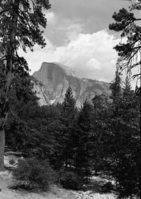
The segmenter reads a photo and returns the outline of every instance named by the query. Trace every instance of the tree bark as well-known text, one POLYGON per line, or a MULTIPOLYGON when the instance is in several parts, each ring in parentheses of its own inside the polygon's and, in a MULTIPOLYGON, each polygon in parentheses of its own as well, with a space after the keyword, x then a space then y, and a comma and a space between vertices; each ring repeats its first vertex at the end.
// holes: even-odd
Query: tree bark
POLYGON ((1 129, 0 132, 0 171, 4 170, 4 157, 5 143, 5 131, 1 129))

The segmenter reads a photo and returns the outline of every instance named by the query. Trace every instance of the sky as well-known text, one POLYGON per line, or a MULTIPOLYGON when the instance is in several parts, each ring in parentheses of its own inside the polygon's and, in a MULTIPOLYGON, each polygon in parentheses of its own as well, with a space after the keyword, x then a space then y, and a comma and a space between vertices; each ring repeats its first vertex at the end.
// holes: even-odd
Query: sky
POLYGON ((109 24, 113 22, 112 16, 114 12, 118 12, 122 8, 128 8, 131 2, 124 0, 70 0, 50 0, 51 5, 51 9, 45 12, 47 20, 47 27, 44 31, 44 35, 47 44, 45 48, 43 49, 36 45, 34 48, 34 52, 27 51, 27 52, 24 56, 28 62, 31 70, 31 74, 35 71, 39 70, 41 66, 42 62, 57 62, 67 66, 73 69, 78 76, 92 79, 96 79, 102 81, 110 82, 114 79, 116 66, 117 54, 113 47, 120 42, 120 37, 114 32, 108 29, 109 24))

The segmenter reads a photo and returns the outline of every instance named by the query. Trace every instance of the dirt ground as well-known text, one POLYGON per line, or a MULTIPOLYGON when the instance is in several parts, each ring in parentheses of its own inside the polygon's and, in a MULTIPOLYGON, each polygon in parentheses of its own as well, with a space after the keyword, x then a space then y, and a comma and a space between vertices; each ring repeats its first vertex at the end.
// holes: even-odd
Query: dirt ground
POLYGON ((1 172, 0 173, 0 190, 1 188, 0 195, 0 199, 114 199, 117 197, 113 194, 102 194, 98 193, 98 188, 100 184, 101 182, 102 184, 102 179, 98 178, 93 178, 93 183, 90 185, 86 187, 86 191, 77 191, 79 192, 74 191, 70 191, 60 188, 59 188, 56 186, 55 185, 51 187, 49 192, 45 193, 41 193, 39 194, 25 191, 21 190, 19 191, 8 188, 13 184, 14 181, 10 172, 6 170, 7 171, 1 172))
MULTIPOLYGON (((66 190, 62 188, 60 188, 56 186, 55 185, 50 187, 50 191, 49 191, 45 193, 35 193, 29 192, 22 190, 16 190, 9 188, 14 184, 14 180, 10 171, 6 170, 2 172, 0 172, 0 199, 116 199, 116 195, 112 194, 114 193, 105 194, 101 194, 99 191, 101 185, 107 180, 99 177, 92 177, 91 179, 91 183, 86 186, 84 190, 85 191, 76 191, 66 190)), ((5 164, 9 166, 8 158, 6 156, 5 160, 5 164)))

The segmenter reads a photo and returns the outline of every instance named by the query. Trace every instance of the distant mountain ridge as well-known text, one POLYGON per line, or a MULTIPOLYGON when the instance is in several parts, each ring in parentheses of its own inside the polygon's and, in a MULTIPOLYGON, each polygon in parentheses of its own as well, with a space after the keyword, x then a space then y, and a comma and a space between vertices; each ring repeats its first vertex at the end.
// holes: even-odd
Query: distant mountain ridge
POLYGON ((64 100, 65 94, 69 86, 71 86, 73 93, 73 95, 76 100, 76 105, 81 108, 82 103, 87 99, 91 99, 95 96, 104 93, 108 96, 110 92, 109 89, 109 83, 104 82, 96 80, 93 80, 85 78, 81 78, 75 74, 75 71, 68 67, 58 63, 51 63, 43 62, 40 69, 36 72, 34 72, 32 80, 34 84, 34 89, 36 92, 38 97, 40 98, 39 103, 40 106, 45 105, 56 104, 57 102, 62 103, 64 100))

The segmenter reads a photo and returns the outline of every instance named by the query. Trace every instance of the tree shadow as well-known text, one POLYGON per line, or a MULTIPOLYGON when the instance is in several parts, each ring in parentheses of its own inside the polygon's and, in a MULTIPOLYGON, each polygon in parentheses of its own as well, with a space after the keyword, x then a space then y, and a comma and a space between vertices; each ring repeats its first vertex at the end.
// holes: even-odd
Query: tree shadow
POLYGON ((84 185, 82 189, 86 192, 87 191, 89 191, 93 193, 109 193, 113 190, 113 186, 111 182, 106 179, 104 179, 98 176, 93 176, 90 180, 89 178, 89 182, 84 185))

